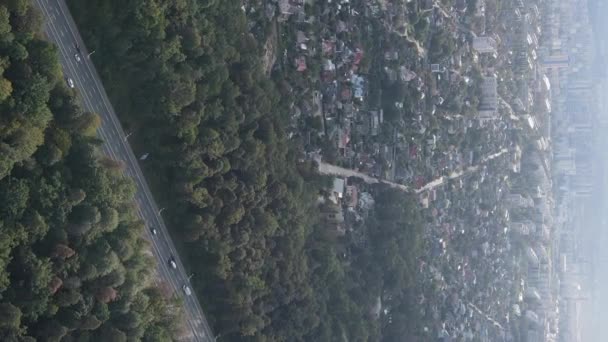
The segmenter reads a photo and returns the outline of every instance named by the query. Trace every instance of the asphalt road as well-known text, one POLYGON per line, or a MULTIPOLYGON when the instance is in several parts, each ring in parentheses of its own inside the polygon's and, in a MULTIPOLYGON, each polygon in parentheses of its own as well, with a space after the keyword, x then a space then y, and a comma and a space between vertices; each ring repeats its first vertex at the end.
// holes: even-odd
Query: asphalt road
POLYGON ((158 273, 161 279, 171 287, 177 295, 183 297, 186 325, 190 331, 189 341, 215 341, 214 336, 207 322, 202 309, 194 293, 187 297, 182 288, 186 284, 190 287, 188 277, 160 215, 159 209, 154 200, 138 163, 138 159, 130 148, 125 134, 104 89, 100 78, 97 73, 66 4, 63 0, 35 0, 45 19, 44 28, 49 40, 58 46, 60 62, 66 78, 71 78, 80 97, 84 110, 99 114, 102 120, 98 134, 104 140, 103 149, 105 154, 115 160, 123 162, 125 166, 124 173, 133 179, 137 186, 135 198, 138 205, 138 213, 147 226, 146 238, 151 241, 152 251, 158 262, 158 273), (173 269, 169 264, 169 259, 173 256, 178 269, 173 269), (75 46, 79 46, 80 54, 80 62, 74 56, 78 52, 75 46), (151 233, 152 226, 157 229, 157 236, 151 233))

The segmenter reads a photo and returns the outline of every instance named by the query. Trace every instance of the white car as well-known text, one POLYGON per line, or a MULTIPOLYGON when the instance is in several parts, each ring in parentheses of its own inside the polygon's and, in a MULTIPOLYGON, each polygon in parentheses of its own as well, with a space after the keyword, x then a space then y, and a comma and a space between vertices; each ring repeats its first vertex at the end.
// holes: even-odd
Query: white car
POLYGON ((67 83, 70 88, 75 88, 75 86, 74 82, 71 78, 67 78, 67 83))
POLYGON ((170 258, 168 262, 171 267, 171 268, 176 269, 177 269, 177 265, 173 258, 170 258))
POLYGON ((82 61, 81 60, 81 58, 79 54, 77 52, 74 56, 75 60, 78 62, 82 61))
POLYGON ((191 295, 191 290, 188 286, 184 284, 182 287, 183 290, 186 295, 189 296, 191 295))

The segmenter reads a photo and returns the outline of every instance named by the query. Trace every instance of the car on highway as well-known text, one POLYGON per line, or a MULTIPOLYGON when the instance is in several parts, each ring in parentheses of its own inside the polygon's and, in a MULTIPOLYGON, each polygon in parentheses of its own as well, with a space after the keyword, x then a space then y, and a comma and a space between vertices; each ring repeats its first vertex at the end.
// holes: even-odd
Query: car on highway
POLYGON ((168 265, 169 264, 171 268, 176 269, 177 269, 177 265, 173 256, 171 256, 168 261, 168 265))
POLYGON ((150 229, 150 230, 153 235, 157 235, 158 233, 157 229, 153 227, 150 229))
POLYGON ((186 295, 189 296, 191 295, 191 290, 189 286, 185 284, 182 287, 183 290, 186 295))
MULTIPOLYGON (((94 65, 84 63, 85 57, 88 61, 94 51, 88 52, 85 46, 80 47, 77 42, 82 41, 77 28, 73 22, 69 11, 63 1, 37 1, 36 4, 48 25, 44 25, 46 36, 49 40, 58 46, 58 53, 61 57, 59 60, 63 68, 65 85, 69 86, 71 92, 78 96, 83 109, 89 112, 97 112, 105 117, 112 118, 109 125, 105 125, 101 128, 108 137, 114 137, 121 146, 126 140, 111 103, 103 90, 103 86, 94 69, 94 65), (76 80, 67 77, 78 77, 79 90, 74 89, 76 80)), ((181 297, 187 301, 183 307, 185 312, 184 319, 193 333, 188 340, 199 342, 210 340, 213 335, 206 321, 205 314, 196 300, 195 295, 191 289, 184 270, 178 269, 177 256, 172 255, 172 251, 176 250, 169 235, 160 234, 161 225, 153 223, 157 217, 145 215, 144 220, 147 229, 157 231, 157 236, 148 236, 157 248, 154 255, 159 262, 155 266, 158 270, 162 282, 174 282, 177 288, 182 283, 182 292, 181 297), (164 258, 165 265, 161 265, 164 258)), ((148 192, 148 186, 140 169, 129 164, 124 165, 130 170, 129 174, 138 181, 137 194, 148 192)), ((144 212, 149 211, 155 212, 158 208, 153 198, 146 195, 143 202, 139 204, 144 212)), ((124 148, 117 149, 117 153, 120 159, 128 160, 132 151, 129 145, 125 144, 124 148)), ((114 155, 110 149, 104 151, 114 155)), ((155 215, 160 215, 161 210, 155 215)), ((179 288, 174 289, 179 292, 179 288)))

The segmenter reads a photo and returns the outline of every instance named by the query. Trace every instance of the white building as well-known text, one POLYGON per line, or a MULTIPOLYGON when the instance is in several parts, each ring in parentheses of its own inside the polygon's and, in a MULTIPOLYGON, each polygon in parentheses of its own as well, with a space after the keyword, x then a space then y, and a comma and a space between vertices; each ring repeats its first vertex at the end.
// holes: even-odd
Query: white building
POLYGON ((341 178, 334 178, 332 190, 330 198, 330 200, 336 204, 338 204, 342 199, 343 198, 346 184, 345 180, 341 178))
POLYGON ((475 50, 479 53, 496 53, 497 48, 497 44, 496 40, 490 37, 475 37, 474 36, 472 45, 475 50))
POLYGON ((534 204, 533 200, 530 198, 525 197, 520 194, 508 194, 505 199, 506 200, 506 204, 511 208, 522 207, 532 207, 534 204))
POLYGON ((536 227, 534 223, 530 221, 524 221, 522 222, 510 222, 509 224, 509 228, 513 231, 521 235, 530 235, 531 233, 535 233, 536 229, 536 227))

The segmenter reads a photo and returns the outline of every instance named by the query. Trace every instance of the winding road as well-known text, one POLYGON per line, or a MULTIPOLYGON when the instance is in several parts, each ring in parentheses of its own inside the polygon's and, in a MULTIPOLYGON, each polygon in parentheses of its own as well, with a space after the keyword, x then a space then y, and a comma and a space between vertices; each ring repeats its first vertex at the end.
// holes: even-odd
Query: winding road
POLYGON ((59 58, 65 77, 71 79, 80 98, 84 111, 98 113, 103 122, 97 133, 104 140, 103 151, 108 157, 124 163, 124 175, 133 179, 137 187, 135 198, 138 205, 138 214, 147 226, 146 233, 154 255, 158 261, 157 272, 160 279, 156 280, 158 284, 162 282, 168 284, 176 295, 182 297, 185 316, 185 324, 189 331, 183 339, 190 341, 216 341, 194 292, 187 296, 184 286, 191 287, 189 278, 162 219, 159 208, 155 202, 134 154, 128 143, 127 138, 105 91, 98 73, 89 58, 90 54, 87 50, 64 0, 35 0, 35 4, 40 10, 45 20, 44 29, 49 41, 57 45, 59 58), (174 260, 176 268, 172 267, 169 260, 174 260), (152 235, 151 229, 155 229, 157 233, 152 235))

